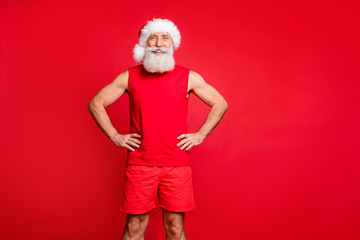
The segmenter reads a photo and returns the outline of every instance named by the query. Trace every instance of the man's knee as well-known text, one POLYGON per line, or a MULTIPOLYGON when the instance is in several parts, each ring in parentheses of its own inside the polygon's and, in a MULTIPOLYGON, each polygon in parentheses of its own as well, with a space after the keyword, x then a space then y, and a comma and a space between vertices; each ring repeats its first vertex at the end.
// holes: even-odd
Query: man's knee
POLYGON ((127 230, 129 233, 129 235, 134 235, 140 232, 141 222, 139 218, 136 218, 134 217, 132 218, 128 221, 126 226, 127 230))
POLYGON ((125 233, 130 237, 140 236, 144 235, 147 225, 149 218, 149 214, 136 215, 128 214, 127 217, 125 233))
POLYGON ((164 226, 167 234, 176 239, 181 239, 184 234, 184 220, 183 213, 175 213, 165 212, 164 217, 164 226))
POLYGON ((168 228, 168 234, 170 234, 172 236, 176 237, 180 237, 182 236, 184 232, 184 228, 183 223, 179 222, 171 221, 173 222, 168 223, 167 230, 168 228))

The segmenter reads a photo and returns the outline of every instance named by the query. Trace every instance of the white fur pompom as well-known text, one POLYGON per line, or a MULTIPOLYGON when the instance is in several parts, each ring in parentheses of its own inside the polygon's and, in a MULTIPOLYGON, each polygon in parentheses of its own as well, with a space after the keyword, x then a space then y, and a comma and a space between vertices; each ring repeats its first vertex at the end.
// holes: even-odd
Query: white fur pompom
POLYGON ((136 44, 133 50, 133 57, 136 62, 141 63, 143 61, 145 54, 145 48, 141 46, 138 44, 136 44))

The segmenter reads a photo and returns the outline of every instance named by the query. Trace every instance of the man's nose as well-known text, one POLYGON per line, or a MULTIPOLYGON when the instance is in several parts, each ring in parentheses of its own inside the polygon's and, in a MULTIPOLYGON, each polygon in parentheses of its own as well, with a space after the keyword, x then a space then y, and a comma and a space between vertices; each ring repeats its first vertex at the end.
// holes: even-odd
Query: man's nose
POLYGON ((158 39, 156 42, 156 46, 159 47, 163 45, 163 44, 162 40, 158 39))

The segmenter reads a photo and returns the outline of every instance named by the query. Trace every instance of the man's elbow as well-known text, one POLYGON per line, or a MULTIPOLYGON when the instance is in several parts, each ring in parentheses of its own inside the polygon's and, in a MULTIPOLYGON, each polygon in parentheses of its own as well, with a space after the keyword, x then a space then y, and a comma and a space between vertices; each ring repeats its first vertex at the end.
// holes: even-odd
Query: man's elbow
POLYGON ((99 102, 98 104, 93 98, 88 104, 87 106, 89 111, 92 112, 99 106, 99 102))
POLYGON ((228 108, 228 103, 226 101, 224 102, 225 112, 228 108))
POLYGON ((93 111, 94 106, 93 105, 93 101, 92 100, 88 103, 87 107, 90 113, 94 112, 93 111))
POLYGON ((222 97, 218 99, 219 103, 219 104, 224 110, 225 112, 228 108, 228 104, 226 100, 222 97))
POLYGON ((220 99, 214 103, 213 106, 215 106, 220 109, 222 109, 223 112, 227 111, 228 107, 228 104, 225 99, 220 99))
POLYGON ((224 112, 226 112, 228 108, 228 104, 225 99, 224 101, 223 99, 223 103, 222 103, 224 110, 224 112))

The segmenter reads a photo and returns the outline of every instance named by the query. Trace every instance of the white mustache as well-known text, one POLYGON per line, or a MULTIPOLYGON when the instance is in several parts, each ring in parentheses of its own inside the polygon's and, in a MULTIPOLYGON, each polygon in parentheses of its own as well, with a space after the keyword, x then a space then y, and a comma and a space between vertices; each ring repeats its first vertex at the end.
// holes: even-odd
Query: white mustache
POLYGON ((169 51, 170 50, 166 47, 159 47, 153 46, 155 47, 147 47, 146 50, 153 52, 157 51, 158 50, 163 51, 161 52, 168 53, 169 51))

